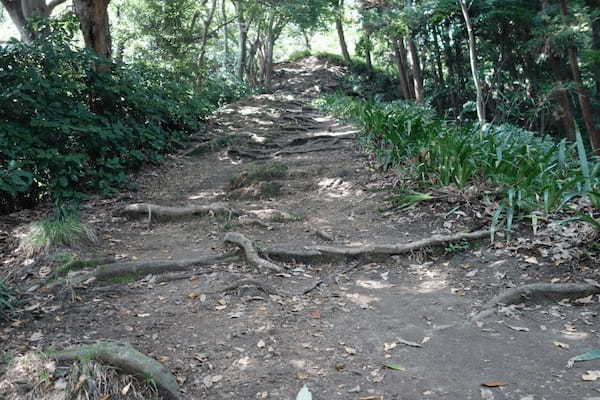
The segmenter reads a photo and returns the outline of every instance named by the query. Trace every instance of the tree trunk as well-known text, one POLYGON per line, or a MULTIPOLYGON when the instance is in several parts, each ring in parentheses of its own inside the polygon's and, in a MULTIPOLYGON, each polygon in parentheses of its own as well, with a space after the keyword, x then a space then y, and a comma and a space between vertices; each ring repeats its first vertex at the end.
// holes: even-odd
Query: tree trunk
POLYGON ((247 62, 247 49, 248 27, 246 23, 244 15, 243 4, 239 0, 233 3, 236 8, 238 28, 239 30, 238 51, 239 51, 238 57, 237 74, 239 80, 243 81, 245 75, 245 71, 247 62))
POLYGON ((351 60, 346 41, 343 26, 343 21, 344 5, 343 0, 340 0, 338 4, 338 9, 336 13, 335 19, 336 29, 337 33, 343 58, 347 64, 350 64, 351 60))
POLYGON ((400 91, 404 99, 406 100, 413 99, 409 88, 408 78, 406 70, 406 61, 401 52, 399 42, 402 39, 393 39, 391 42, 394 52, 394 60, 398 71, 398 75, 400 83, 400 91))
MULTIPOLYGON (((577 52, 577 48, 573 45, 568 47, 568 54, 570 66, 574 81, 583 117, 591 147, 594 154, 600 156, 600 131, 595 125, 593 115, 592 106, 585 87, 583 83, 579 66, 577 52)), ((568 9, 566 0, 559 0, 560 10, 563 17, 566 21, 568 14, 568 9)))
POLYGON ((53 0, 46 4, 45 0, 0 0, 2 4, 7 11, 12 21, 18 30, 22 40, 26 43, 30 43, 36 38, 36 32, 33 32, 28 25, 28 19, 33 16, 42 17, 49 17, 57 6, 67 1, 65 0, 53 0))
POLYGON ((413 83, 415 98, 416 102, 423 102, 424 98, 423 93, 423 79, 421 67, 420 63, 420 59, 414 39, 411 37, 409 37, 408 42, 408 52, 411 59, 412 71, 413 83))
MULTIPOLYGON (((600 52, 600 16, 594 16, 591 21, 592 35, 592 49, 596 52, 600 52)), ((594 65, 594 70, 595 90, 596 102, 600 102, 600 62, 596 62, 594 65)), ((592 12, 600 7, 600 3, 596 0, 586 0, 586 6, 589 7, 592 12)))
MULTIPOLYGON (((225 63, 227 63, 229 59, 229 42, 228 23, 223 24, 224 41, 225 63)), ((222 0, 221 5, 221 9, 223 21, 225 22, 227 21, 226 0, 222 0)))
POLYGON ((479 122, 483 124, 486 120, 485 115, 485 108, 482 89, 477 66, 475 38, 467 7, 466 0, 458 0, 464 17, 468 35, 469 53, 471 70, 474 83, 476 90, 476 99, 477 113, 479 122))
MULTIPOLYGON (((74 9, 80 23, 81 30, 83 34, 84 41, 87 47, 96 53, 104 56, 110 59, 112 50, 111 43, 110 28, 107 8, 110 0, 73 0, 74 9)), ((111 67, 105 64, 103 66, 97 65, 103 69, 111 67)))
POLYGON ((365 36, 365 60, 367 67, 369 73, 372 73, 373 69, 372 57, 371 50, 372 44, 371 39, 371 35, 372 34, 368 33, 365 36))
POLYGON ((433 33, 434 53, 434 57, 435 57, 438 74, 438 83, 441 87, 445 86, 445 83, 443 70, 443 66, 439 41, 439 37, 437 27, 434 25, 432 28, 433 33))

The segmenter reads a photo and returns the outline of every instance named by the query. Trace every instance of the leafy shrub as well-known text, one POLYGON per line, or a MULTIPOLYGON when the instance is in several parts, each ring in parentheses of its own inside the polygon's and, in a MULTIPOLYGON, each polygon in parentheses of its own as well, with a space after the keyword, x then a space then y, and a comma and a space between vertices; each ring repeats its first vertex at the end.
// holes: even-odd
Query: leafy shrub
POLYGON ((288 56, 288 60, 291 61, 297 61, 304 58, 311 56, 312 54, 310 50, 305 49, 303 50, 297 50, 293 52, 288 56))
POLYGON ((462 187, 475 180, 484 181, 499 187, 503 194, 492 220, 494 228, 503 214, 506 218, 506 228, 510 233, 513 219, 518 211, 526 212, 532 215, 539 212, 547 214, 561 208, 576 196, 582 196, 600 184, 600 164, 588 161, 580 134, 575 144, 569 144, 564 141, 557 143, 549 138, 541 138, 528 131, 509 125, 490 126, 483 129, 477 124, 459 126, 435 119, 432 111, 426 106, 400 101, 385 103, 372 100, 359 100, 339 95, 321 97, 320 103, 326 110, 342 117, 356 120, 361 126, 363 131, 360 142, 367 151, 372 152, 385 169, 402 165, 412 169, 414 175, 428 185, 444 186, 453 184, 462 187))
POLYGON ((53 26, 47 36, 29 45, 14 40, 0 50, 0 169, 0 212, 33 204, 49 196, 57 200, 79 198, 89 191, 100 191, 107 194, 128 184, 127 173, 149 163, 162 162, 162 154, 173 150, 184 142, 186 134, 198 129, 203 118, 219 104, 244 94, 244 89, 222 79, 208 82, 201 91, 193 89, 168 72, 140 64, 116 64, 71 45, 70 35, 72 31, 68 24, 53 26))

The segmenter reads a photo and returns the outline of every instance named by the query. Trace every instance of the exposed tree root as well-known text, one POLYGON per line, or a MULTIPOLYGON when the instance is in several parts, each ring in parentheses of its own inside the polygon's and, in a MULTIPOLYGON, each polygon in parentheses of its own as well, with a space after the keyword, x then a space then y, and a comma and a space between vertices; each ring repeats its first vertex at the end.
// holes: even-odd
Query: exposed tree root
POLYGON ((577 284, 573 283, 564 284, 536 283, 521 286, 504 291, 484 304, 481 311, 471 318, 472 321, 480 320, 492 315, 497 311, 497 307, 518 304, 525 302, 531 302, 554 301, 566 298, 578 298, 600 293, 600 286, 594 284, 584 283, 577 284))
POLYGON ((276 272, 282 272, 283 270, 281 267, 267 260, 260 257, 256 248, 251 240, 245 236, 239 233, 233 232, 228 232, 225 236, 225 242, 235 244, 244 250, 245 255, 247 260, 250 264, 255 266, 261 269, 267 269, 276 272))
POLYGON ((243 157, 252 159, 257 160, 266 160, 272 158, 270 152, 268 152, 257 150, 244 150, 236 148, 228 149, 228 155, 244 158, 243 157))
POLYGON ((232 255, 220 255, 216 256, 204 256, 191 259, 144 261, 117 263, 102 265, 91 271, 79 273, 65 279, 59 279, 46 286, 50 289, 67 283, 77 285, 89 281, 108 282, 126 278, 137 279, 149 275, 156 275, 173 272, 187 271, 191 266, 210 265, 222 262, 228 262, 240 260, 238 256, 232 255))
POLYGON ((461 233, 450 235, 434 235, 428 238, 412 242, 406 243, 386 245, 372 245, 357 247, 347 247, 325 246, 318 245, 314 246, 307 246, 301 249, 270 248, 262 250, 262 253, 276 260, 302 262, 307 263, 330 262, 343 260, 347 258, 361 258, 384 257, 406 253, 427 247, 436 246, 452 242, 464 240, 473 240, 488 237, 490 234, 489 230, 480 231, 465 233, 461 233))
POLYGON ((93 273, 93 277, 100 281, 109 281, 119 277, 133 276, 142 277, 150 274, 155 275, 167 273, 184 271, 193 266, 208 265, 212 265, 217 263, 238 260, 238 257, 231 255, 219 255, 215 256, 204 256, 190 259, 146 261, 119 263, 99 266, 93 273))
POLYGON ((151 221, 153 218, 162 219, 171 219, 189 216, 202 216, 210 214, 219 215, 239 215, 239 212, 234 210, 224 203, 213 203, 208 205, 181 207, 174 207, 162 206, 146 203, 130 204, 120 211, 122 214, 130 216, 142 216, 147 215, 151 221))
POLYGON ((301 154, 316 152, 329 151, 333 151, 340 150, 339 146, 333 147, 338 142, 334 141, 330 145, 332 146, 316 147, 304 149, 292 150, 283 150, 273 153, 272 157, 282 156, 286 155, 301 154))
POLYGON ((132 347, 130 344, 121 342, 101 342, 96 344, 82 345, 70 347, 59 352, 49 354, 50 357, 58 361, 81 361, 92 360, 113 366, 119 369, 136 376, 142 380, 146 380, 150 379, 156 386, 160 394, 165 398, 171 400, 180 400, 179 387, 176 378, 167 368, 157 361, 141 353, 132 347))
POLYGON ((293 139, 284 145, 283 147, 291 147, 302 146, 310 142, 316 141, 320 142, 327 141, 332 141, 347 140, 352 139, 356 136, 353 134, 346 135, 319 135, 315 136, 301 137, 293 139))

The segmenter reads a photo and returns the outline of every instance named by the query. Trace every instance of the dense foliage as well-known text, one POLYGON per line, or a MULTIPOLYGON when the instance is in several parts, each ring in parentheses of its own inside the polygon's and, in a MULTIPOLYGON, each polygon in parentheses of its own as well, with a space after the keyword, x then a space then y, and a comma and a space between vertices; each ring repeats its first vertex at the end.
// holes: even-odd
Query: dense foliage
MULTIPOLYGON (((511 232, 513 219, 517 213, 534 218, 549 214, 563 207, 576 197, 586 196, 600 187, 600 163, 589 162, 580 136, 575 144, 568 144, 565 139, 558 142, 549 137, 541 138, 532 133, 508 124, 493 126, 482 130, 478 124, 453 124, 434 118, 434 112, 428 107, 404 101, 385 103, 369 100, 360 100, 345 96, 333 95, 321 98, 321 104, 329 111, 342 117, 353 119, 361 125, 363 133, 360 139, 362 146, 374 155, 383 167, 401 169, 401 176, 410 177, 412 183, 427 186, 442 186, 455 185, 459 188, 477 182, 490 185, 499 195, 499 203, 495 210, 494 225, 505 215, 507 231, 511 232)), ((597 197, 590 195, 592 201, 597 202, 597 197)))
POLYGON ((203 118, 220 102, 229 101, 244 93, 237 87, 230 87, 224 81, 211 81, 201 90, 191 90, 183 78, 147 65, 114 63, 88 51, 75 48, 70 42, 67 25, 55 25, 54 33, 29 45, 15 41, 0 50, 0 80, 4 83, 0 89, 0 151, 0 208, 7 210, 16 205, 34 204, 49 194, 56 200, 78 197, 92 189, 108 193, 127 184, 127 173, 144 165, 161 161, 162 154, 182 144, 186 134, 195 131, 203 118), (109 68, 98 68, 99 62, 109 68))

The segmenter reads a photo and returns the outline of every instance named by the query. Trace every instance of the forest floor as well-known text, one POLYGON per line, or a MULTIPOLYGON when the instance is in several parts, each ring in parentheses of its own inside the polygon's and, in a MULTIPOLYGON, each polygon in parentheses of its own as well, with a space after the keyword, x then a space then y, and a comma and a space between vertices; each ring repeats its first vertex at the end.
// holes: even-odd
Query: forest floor
MULTIPOLYGON (((572 256, 575 248, 560 238, 580 234, 562 230, 534 236, 524 231, 524 238, 490 244, 489 239, 444 244, 382 259, 357 256, 318 259, 299 255, 309 245, 361 246, 406 243, 440 234, 475 231, 486 227, 486 207, 460 193, 462 202, 438 200, 407 211, 386 210, 389 193, 379 190, 399 177, 378 171, 368 156, 357 149, 355 126, 322 114, 311 102, 321 91, 337 88, 336 69, 312 58, 278 65, 274 93, 252 97, 220 109, 197 141, 198 150, 173 156, 163 166, 146 170, 135 178, 140 189, 113 199, 92 199, 84 204, 83 215, 101 238, 96 248, 80 251, 124 261, 185 259, 230 253, 236 247, 224 242, 226 232, 238 232, 253 240, 260 249, 273 248, 270 259, 283 270, 258 269, 242 259, 195 267, 164 280, 151 275, 133 282, 80 285, 52 293, 39 284, 48 269, 14 264, 19 259, 12 249, 5 248, 2 261, 29 296, 20 318, 0 326, 1 349, 7 354, 109 339, 127 342, 165 364, 178 378, 184 399, 293 399, 305 383, 316 399, 396 400, 428 399, 463 400, 472 399, 551 400, 600 399, 600 381, 583 381, 585 371, 600 370, 600 360, 579 362, 567 369, 568 359, 600 346, 599 302, 597 296, 540 302, 528 301, 504 307, 477 321, 470 320, 491 298, 508 288, 536 282, 568 283, 600 278, 594 261, 572 256), (122 215, 122 208, 133 203, 150 203, 166 206, 198 206, 221 202, 242 214, 190 216, 163 220, 157 215, 135 219, 122 215), (212 151, 200 151, 207 136, 231 140, 214 140, 212 151)), ((25 211, 2 219, 17 232, 37 214, 25 211)))

